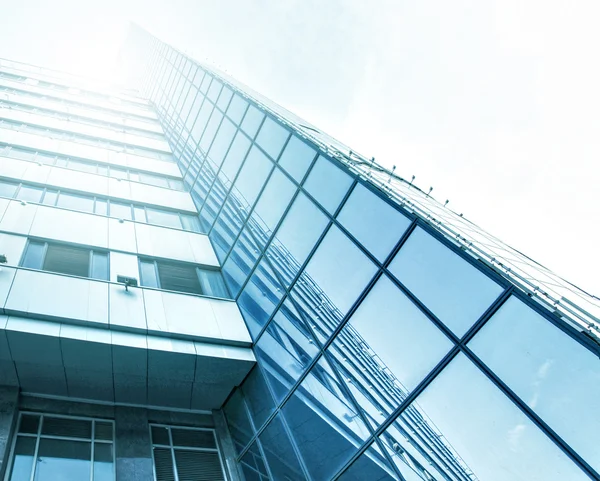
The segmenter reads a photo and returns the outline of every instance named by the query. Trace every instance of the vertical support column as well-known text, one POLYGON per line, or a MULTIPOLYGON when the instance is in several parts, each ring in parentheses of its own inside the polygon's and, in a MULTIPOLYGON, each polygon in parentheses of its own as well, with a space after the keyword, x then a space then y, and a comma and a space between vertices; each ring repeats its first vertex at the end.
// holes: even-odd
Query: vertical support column
POLYGON ((222 410, 213 410, 213 415, 215 430, 217 437, 221 454, 223 459, 226 471, 230 481, 241 481, 246 478, 240 476, 238 464, 236 460, 236 454, 235 449, 227 424, 224 414, 222 410))
POLYGON ((149 481, 154 479, 153 470, 152 449, 146 409, 125 407, 115 407, 115 420, 116 434, 115 438, 116 458, 116 481, 149 481))
POLYGON ((12 438, 15 428, 18 412, 18 403, 19 391, 18 387, 6 386, 0 386, 0 479, 4 479, 5 472, 7 468, 10 453, 12 438))

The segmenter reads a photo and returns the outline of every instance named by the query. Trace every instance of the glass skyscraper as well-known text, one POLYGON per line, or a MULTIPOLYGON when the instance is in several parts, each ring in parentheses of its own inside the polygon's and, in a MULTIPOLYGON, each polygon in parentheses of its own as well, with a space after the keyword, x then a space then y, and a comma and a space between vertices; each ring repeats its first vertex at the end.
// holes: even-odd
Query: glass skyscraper
POLYGON ((0 61, 0 255, 0 291, 4 312, 0 321, 0 471, 9 481, 66 479, 187 481, 206 480, 526 481, 600 480, 600 301, 485 232, 406 180, 357 153, 222 72, 196 61, 134 26, 121 59, 138 94, 85 89, 75 78, 13 62, 0 61))

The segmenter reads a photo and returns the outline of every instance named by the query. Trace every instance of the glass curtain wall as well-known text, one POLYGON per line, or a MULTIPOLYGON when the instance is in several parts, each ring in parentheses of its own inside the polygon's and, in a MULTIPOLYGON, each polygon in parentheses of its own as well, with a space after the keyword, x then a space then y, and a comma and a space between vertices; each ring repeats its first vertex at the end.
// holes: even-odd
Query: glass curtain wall
POLYGON ((207 69, 143 32, 147 37, 149 63, 143 92, 155 103, 175 156, 221 263, 229 290, 237 301, 254 341, 258 365, 223 406, 246 480, 444 480, 471 481, 542 480, 547 481, 600 479, 600 381, 598 345, 551 313, 425 221, 392 202, 387 195, 279 121, 241 91, 207 69))

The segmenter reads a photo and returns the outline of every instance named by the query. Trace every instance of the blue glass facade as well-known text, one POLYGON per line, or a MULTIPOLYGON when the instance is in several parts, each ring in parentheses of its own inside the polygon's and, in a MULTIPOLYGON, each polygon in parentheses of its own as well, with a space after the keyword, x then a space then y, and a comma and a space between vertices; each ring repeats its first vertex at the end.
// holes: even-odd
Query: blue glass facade
POLYGON ((132 37, 147 49, 142 93, 153 102, 199 213, 203 232, 208 234, 221 264, 229 290, 238 303, 253 340, 257 365, 223 407, 237 450, 240 473, 247 480, 440 480, 475 481, 600 479, 600 371, 596 300, 557 279, 405 181, 349 152, 344 162, 339 144, 305 125, 220 73, 198 63, 142 31, 134 30, 132 37))

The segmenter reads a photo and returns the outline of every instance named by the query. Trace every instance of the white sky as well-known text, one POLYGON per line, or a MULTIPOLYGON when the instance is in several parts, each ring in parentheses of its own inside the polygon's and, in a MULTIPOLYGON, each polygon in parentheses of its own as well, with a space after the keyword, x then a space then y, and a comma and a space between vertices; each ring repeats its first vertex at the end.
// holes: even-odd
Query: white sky
POLYGON ((598 59, 600 3, 596 1, 472 0, 413 2, 402 0, 234 0, 106 0, 90 3, 80 0, 0 0, 0 56, 101 77, 114 65, 130 19, 199 60, 211 60, 238 79, 291 110, 352 147, 408 178, 416 174, 415 183, 423 189, 434 186, 433 195, 493 234, 578 285, 600 296, 600 257, 596 252, 600 215, 600 65, 598 59))

